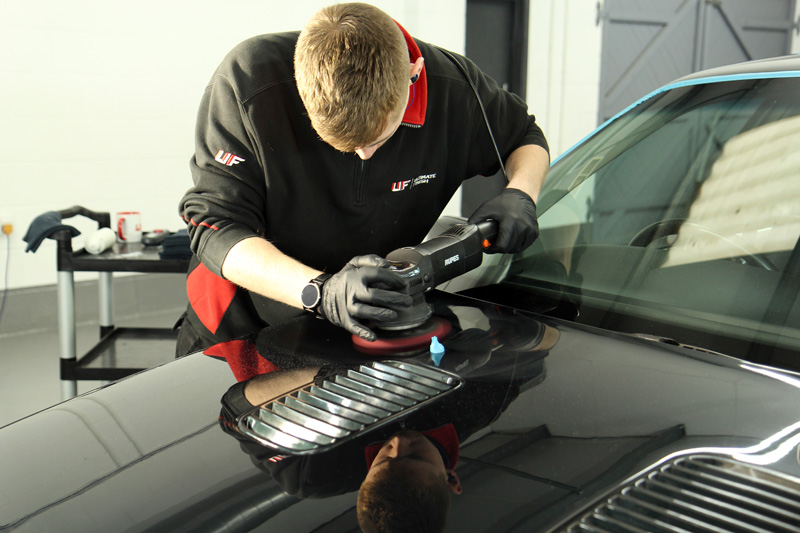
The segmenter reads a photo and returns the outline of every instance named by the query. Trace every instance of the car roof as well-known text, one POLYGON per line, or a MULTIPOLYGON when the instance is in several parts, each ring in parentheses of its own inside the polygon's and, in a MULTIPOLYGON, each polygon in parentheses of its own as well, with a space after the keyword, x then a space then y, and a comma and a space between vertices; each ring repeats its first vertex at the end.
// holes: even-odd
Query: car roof
POLYGON ((552 160, 552 165, 558 162, 577 148, 590 138, 629 111, 655 96, 662 93, 679 87, 724 81, 729 81, 739 78, 753 77, 758 78, 789 77, 800 77, 800 53, 790 55, 761 59, 738 63, 702 70, 676 79, 659 87, 635 101, 601 124, 590 133, 552 160))
POLYGON ((784 56, 761 59, 728 65, 707 69, 679 78, 671 83, 678 83, 693 80, 700 80, 723 76, 736 76, 749 74, 770 73, 793 71, 800 71, 800 54, 793 54, 784 56))

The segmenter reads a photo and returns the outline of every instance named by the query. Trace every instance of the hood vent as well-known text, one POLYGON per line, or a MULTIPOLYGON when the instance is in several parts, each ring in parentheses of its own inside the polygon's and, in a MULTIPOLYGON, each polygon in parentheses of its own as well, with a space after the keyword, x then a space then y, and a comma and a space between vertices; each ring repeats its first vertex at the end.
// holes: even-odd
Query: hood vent
POLYGON ((237 421, 239 429, 244 435, 286 454, 308 454, 321 452, 407 415, 459 388, 463 383, 457 375, 435 368, 411 362, 383 361, 361 366, 302 387, 270 401, 240 416, 237 421))
POLYGON ((684 532, 688 531, 731 532, 800 532, 800 481, 772 471, 725 458, 713 456, 690 456, 673 461, 643 475, 569 526, 567 532, 684 532))

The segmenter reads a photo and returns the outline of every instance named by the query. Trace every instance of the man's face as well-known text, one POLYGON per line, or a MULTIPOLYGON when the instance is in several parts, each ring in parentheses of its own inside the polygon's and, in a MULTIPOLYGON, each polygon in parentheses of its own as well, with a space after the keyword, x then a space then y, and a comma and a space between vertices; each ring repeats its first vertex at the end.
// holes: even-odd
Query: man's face
POLYGON ((363 160, 367 160, 371 158, 377 150, 379 148, 392 137, 399 127, 402 121, 402 114, 397 120, 391 122, 383 131, 377 140, 363 147, 356 148, 355 153, 363 160))
POLYGON ((410 430, 404 430, 385 441, 375 458, 366 476, 365 482, 369 482, 377 473, 388 467, 388 465, 399 466, 412 472, 422 478, 441 478, 449 484, 453 492, 460 493, 461 487, 456 475, 448 471, 438 450, 422 433, 410 430))
POLYGON ((362 147, 356 148, 355 153, 363 160, 367 160, 371 158, 377 150, 390 139, 401 125, 406 104, 404 100, 402 109, 397 112, 393 116, 394 118, 390 119, 386 127, 379 135, 376 140, 362 147))
POLYGON ((401 98, 402 105, 400 107, 388 122, 386 127, 375 140, 362 147, 356 148, 355 152, 363 161, 371 158, 377 150, 391 138, 400 126, 406 109, 411 85, 411 79, 421 74, 424 62, 424 58, 420 57, 415 62, 410 65, 409 78, 410 81, 404 98, 401 98))

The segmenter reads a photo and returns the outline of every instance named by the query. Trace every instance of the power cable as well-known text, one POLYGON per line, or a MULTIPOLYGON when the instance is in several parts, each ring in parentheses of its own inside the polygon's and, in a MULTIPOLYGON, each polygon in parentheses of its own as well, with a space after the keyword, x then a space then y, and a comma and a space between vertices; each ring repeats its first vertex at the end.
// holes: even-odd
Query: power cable
POLYGON ((0 320, 2 320, 3 311, 5 306, 6 299, 8 290, 8 278, 10 266, 10 250, 11 252, 10 240, 11 239, 7 238, 7 256, 5 272, 4 279, 4 286, 2 300, 0 300, 0 320))

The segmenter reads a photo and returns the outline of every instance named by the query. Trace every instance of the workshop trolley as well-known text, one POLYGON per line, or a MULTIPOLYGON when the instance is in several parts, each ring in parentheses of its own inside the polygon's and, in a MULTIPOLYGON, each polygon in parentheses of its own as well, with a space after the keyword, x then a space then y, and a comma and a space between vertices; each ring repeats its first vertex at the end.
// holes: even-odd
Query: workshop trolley
MULTIPOLYGON (((113 295, 112 278, 113 272, 159 273, 186 273, 189 265, 189 257, 161 258, 162 246, 145 246, 139 243, 114 243, 110 249, 98 255, 90 254, 83 249, 72 251, 72 233, 65 229, 54 233, 49 237, 57 241, 57 287, 61 393, 62 400, 77 396, 77 380, 116 380, 168 361, 174 358, 177 335, 173 328, 115 327, 113 313, 113 295), (77 358, 74 272, 98 272, 99 314, 100 341, 81 357, 77 358)), ((110 213, 96 212, 78 206, 57 212, 65 219, 80 215, 97 222, 98 228, 111 227, 110 213)))

